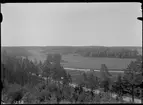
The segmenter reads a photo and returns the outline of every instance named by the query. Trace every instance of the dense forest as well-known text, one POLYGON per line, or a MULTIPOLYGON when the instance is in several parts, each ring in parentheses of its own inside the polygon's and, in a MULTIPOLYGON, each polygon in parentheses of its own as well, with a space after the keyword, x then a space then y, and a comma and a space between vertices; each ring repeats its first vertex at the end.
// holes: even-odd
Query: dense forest
POLYGON ((47 46, 49 47, 43 48, 43 53, 50 52, 54 52, 66 54, 72 53, 76 53, 81 55, 85 57, 101 57, 116 58, 135 58, 139 55, 142 53, 140 52, 142 52, 140 47, 112 47, 96 46, 86 46, 80 47, 82 46, 77 47, 69 46, 65 47, 67 46, 56 47, 56 46, 54 47, 50 46, 52 47, 47 46))
MULTIPOLYGON (((10 55, 8 55, 6 51, 3 51, 1 55, 1 71, 2 93, 2 98, 1 100, 6 103, 15 103, 18 101, 22 101, 25 103, 29 103, 36 104, 41 103, 39 104, 46 103, 103 103, 108 102, 122 103, 124 102, 123 97, 123 96, 127 94, 127 95, 131 96, 133 101, 135 97, 139 98, 143 100, 143 90, 142 85, 143 79, 142 60, 142 56, 138 56, 136 57, 136 61, 130 63, 128 67, 125 71, 123 76, 119 75, 118 75, 115 80, 114 82, 112 78, 111 78, 103 74, 102 77, 97 77, 92 74, 93 73, 88 74, 84 73, 82 74, 83 78, 83 79, 79 85, 75 87, 72 87, 68 84, 72 83, 72 79, 70 73, 69 75, 60 64, 61 58, 62 56, 59 54, 48 54, 47 59, 43 62, 31 61, 27 58, 23 59, 23 58, 10 55), (101 89, 100 94, 94 94, 94 89, 99 89, 100 91, 101 89), (117 93, 117 97, 115 98, 111 97, 112 92, 113 93, 117 93), (86 87, 91 89, 91 91, 85 91, 82 87, 86 87), (46 79, 40 78, 41 77, 46 77, 46 79), (53 81, 57 81, 58 82, 53 82, 53 81)), ((106 68, 106 65, 101 65, 101 68, 106 68)), ((133 55, 135 58, 135 54, 131 54, 133 58, 133 55)), ((108 56, 114 56, 109 54, 108 56)), ((106 55, 106 54, 101 53, 101 54, 106 55)), ((99 54, 98 52, 97 55, 99 54)))
POLYGON ((135 49, 133 50, 125 48, 114 48, 105 47, 101 47, 97 48, 92 48, 80 49, 75 52, 83 56, 88 57, 102 57, 117 58, 136 58, 139 54, 137 50, 135 49))

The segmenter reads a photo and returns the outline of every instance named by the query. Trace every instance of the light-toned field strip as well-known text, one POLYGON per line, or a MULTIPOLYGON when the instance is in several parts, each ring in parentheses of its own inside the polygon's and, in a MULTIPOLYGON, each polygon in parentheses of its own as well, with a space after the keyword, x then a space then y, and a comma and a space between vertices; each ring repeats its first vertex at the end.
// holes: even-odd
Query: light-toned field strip
MULTIPOLYGON (((69 70, 75 70, 84 71, 87 72, 85 71, 90 71, 90 69, 82 69, 70 68, 63 68, 69 70)), ((110 71, 110 70, 107 72, 116 72, 123 73, 125 71, 110 71)), ((99 72, 101 71, 99 70, 93 70, 99 72)))

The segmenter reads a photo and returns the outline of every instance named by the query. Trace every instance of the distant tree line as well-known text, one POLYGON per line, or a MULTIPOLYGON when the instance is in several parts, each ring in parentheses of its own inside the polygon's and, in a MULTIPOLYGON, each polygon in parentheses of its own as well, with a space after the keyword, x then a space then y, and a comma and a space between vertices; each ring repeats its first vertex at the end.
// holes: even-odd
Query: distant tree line
POLYGON ((47 49, 45 49, 42 51, 43 53, 50 52, 55 52, 63 54, 67 54, 76 53, 86 57, 102 57, 117 58, 136 58, 139 54, 138 50, 137 49, 139 48, 132 47, 134 48, 130 47, 112 47, 96 46, 86 46, 80 47, 82 46, 77 47, 73 47, 69 46, 66 47, 64 46, 60 47, 47 47, 47 49))
POLYGON ((135 49, 133 50, 125 48, 117 48, 115 49, 106 47, 103 47, 99 48, 92 48, 78 49, 74 52, 77 53, 85 57, 102 57, 117 58, 134 58, 138 57, 139 54, 137 50, 135 49))

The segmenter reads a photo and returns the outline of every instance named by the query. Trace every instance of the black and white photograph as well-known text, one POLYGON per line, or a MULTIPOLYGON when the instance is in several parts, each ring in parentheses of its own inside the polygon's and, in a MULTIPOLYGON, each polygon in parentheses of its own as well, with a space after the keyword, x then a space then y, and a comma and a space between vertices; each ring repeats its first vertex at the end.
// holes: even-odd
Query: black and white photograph
POLYGON ((143 103, 143 78, 142 55, 142 22, 139 17, 142 17, 142 12, 141 3, 137 2, 101 2, 97 3, 92 2, 70 3, 48 3, 9 3, 1 4, 1 12, 2 16, 1 29, 1 87, 2 85, 1 94, 1 104, 101 104, 108 103, 106 104, 116 103, 120 104, 125 103, 129 103, 133 104, 138 103, 143 103))

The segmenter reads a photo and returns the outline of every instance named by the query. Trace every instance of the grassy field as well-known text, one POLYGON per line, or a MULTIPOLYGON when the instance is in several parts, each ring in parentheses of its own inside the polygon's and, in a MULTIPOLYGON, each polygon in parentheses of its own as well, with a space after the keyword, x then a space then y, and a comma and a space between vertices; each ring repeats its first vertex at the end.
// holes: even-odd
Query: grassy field
POLYGON ((75 56, 71 54, 67 54, 69 55, 63 55, 62 58, 65 62, 60 63, 65 67, 74 68, 78 68, 93 69, 99 69, 101 68, 101 64, 106 64, 106 66, 107 66, 109 70, 116 70, 125 69, 132 60, 135 60, 133 59, 127 59, 111 58, 93 58, 89 57, 75 56))

